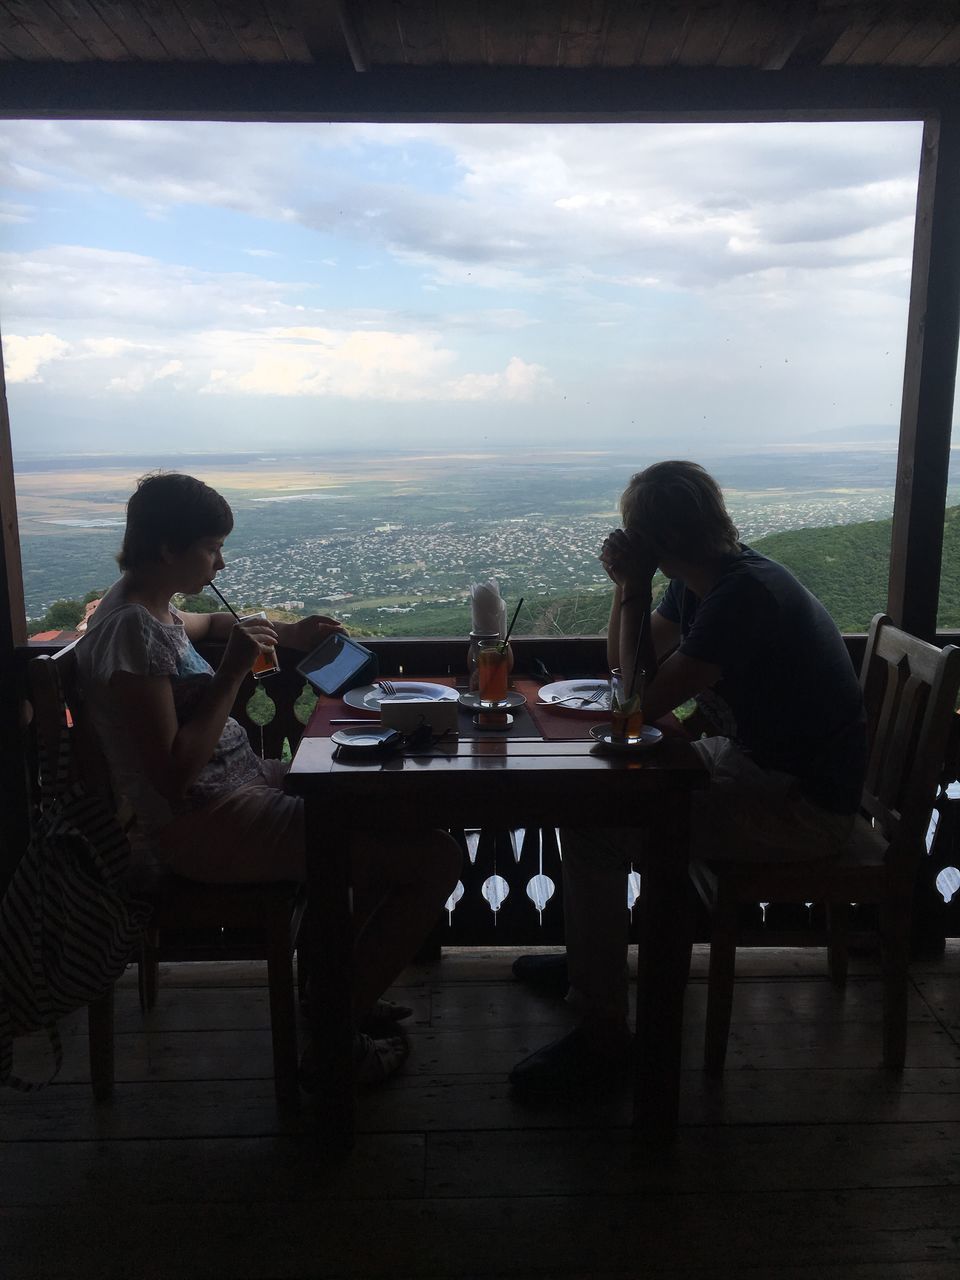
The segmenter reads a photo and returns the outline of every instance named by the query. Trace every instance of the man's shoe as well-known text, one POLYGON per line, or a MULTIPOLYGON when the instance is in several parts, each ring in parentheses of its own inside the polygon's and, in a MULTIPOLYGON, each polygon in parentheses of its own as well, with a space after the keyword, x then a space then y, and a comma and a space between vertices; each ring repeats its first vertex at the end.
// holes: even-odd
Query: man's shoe
POLYGON ((517 958, 512 965, 512 973, 517 979, 543 994, 564 997, 569 987, 567 959, 566 954, 545 954, 543 955, 524 955, 517 958))
POLYGON ((629 1081, 632 1062, 632 1037, 625 1034, 622 1041, 598 1050, 596 1038, 579 1027, 560 1039, 549 1044, 520 1061, 509 1074, 509 1081, 517 1093, 527 1097, 534 1097, 582 1095, 623 1086, 629 1081))

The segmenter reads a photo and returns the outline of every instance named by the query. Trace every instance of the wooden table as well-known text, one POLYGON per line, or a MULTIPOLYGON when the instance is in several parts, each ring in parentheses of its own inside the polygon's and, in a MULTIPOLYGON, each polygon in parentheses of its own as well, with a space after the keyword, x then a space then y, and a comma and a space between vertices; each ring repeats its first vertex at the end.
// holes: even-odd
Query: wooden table
POLYGON ((309 892, 308 941, 312 962, 310 1008, 322 1082, 317 1094, 320 1127, 337 1145, 349 1145, 353 1138, 355 1098, 352 1078, 350 984, 351 949, 348 850, 350 832, 363 829, 389 833, 401 828, 441 828, 587 825, 639 827, 644 832, 639 903, 639 971, 634 1121, 637 1139, 658 1144, 673 1138, 677 1125, 683 1001, 690 960, 692 925, 690 887, 687 873, 689 792, 706 784, 706 773, 687 742, 666 739, 654 751, 631 757, 599 754, 589 741, 501 738, 461 739, 454 747, 423 754, 397 754, 370 764, 334 760, 335 745, 311 725, 300 742, 288 778, 288 789, 305 800, 309 892))

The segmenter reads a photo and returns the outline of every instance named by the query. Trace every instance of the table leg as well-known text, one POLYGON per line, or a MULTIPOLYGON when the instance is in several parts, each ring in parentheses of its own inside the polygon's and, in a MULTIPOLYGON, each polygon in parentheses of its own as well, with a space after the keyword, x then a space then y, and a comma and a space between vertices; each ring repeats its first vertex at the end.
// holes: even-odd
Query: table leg
POLYGON ((645 862, 641 874, 638 931, 637 1050, 634 1090, 634 1130, 637 1141, 660 1145, 674 1141, 678 1125, 683 1006, 692 950, 693 904, 688 873, 689 821, 688 796, 682 795, 659 816, 655 829, 650 832, 650 857, 645 862))
POLYGON ((316 1110, 318 1136, 334 1149, 342 1150, 353 1146, 356 1118, 353 1060, 352 965, 353 937, 350 903, 350 832, 321 813, 321 806, 306 797, 305 816, 308 883, 308 908, 305 918, 306 938, 310 969, 310 1030, 317 1069, 316 1110))

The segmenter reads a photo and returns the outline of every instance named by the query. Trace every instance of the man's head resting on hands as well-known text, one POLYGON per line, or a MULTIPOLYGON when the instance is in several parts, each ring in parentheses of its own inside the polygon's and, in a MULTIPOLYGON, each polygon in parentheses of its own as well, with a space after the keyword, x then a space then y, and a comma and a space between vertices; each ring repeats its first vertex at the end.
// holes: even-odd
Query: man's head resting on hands
POLYGON ((683 561, 695 564, 704 563, 737 553, 740 549, 739 534, 726 509, 719 486, 700 465, 688 461, 664 461, 652 465, 632 477, 620 500, 623 525, 632 538, 640 536, 655 549, 659 561, 683 561))

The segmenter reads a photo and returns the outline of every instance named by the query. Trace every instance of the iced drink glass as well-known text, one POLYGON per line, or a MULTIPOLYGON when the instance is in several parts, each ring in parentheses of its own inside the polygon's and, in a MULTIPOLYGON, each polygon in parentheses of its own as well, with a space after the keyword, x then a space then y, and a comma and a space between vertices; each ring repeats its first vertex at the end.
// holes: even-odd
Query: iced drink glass
POLYGON ((639 740, 644 722, 644 718, 641 707, 643 679, 641 674, 637 682, 640 691, 628 698, 622 672, 618 667, 611 671, 610 688, 611 739, 618 742, 626 742, 639 740))
POLYGON ((477 669, 479 681, 478 689, 480 700, 485 703, 498 704, 506 700, 509 669, 509 655, 499 642, 488 648, 481 648, 477 656, 477 669))
MULTIPOLYGON (((255 680, 278 672, 280 669, 275 647, 272 647, 266 651, 259 652, 252 665, 251 670, 255 680)), ((255 613, 244 616, 241 621, 256 619, 267 620, 266 611, 260 611, 255 613)))

